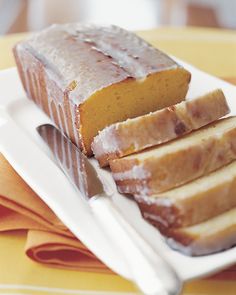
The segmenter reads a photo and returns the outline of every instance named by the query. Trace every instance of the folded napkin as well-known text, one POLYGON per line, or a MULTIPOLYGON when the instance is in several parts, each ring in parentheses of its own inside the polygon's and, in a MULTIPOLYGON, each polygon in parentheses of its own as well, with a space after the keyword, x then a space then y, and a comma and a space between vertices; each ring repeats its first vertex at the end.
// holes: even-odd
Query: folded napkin
POLYGON ((0 231, 23 230, 27 230, 27 236, 25 248, 26 255, 35 261, 53 266, 86 271, 107 273, 112 272, 100 261, 77 239, 73 235, 62 223, 50 209, 34 192, 14 170, 4 157, 0 153, 0 231))
MULTIPOLYGON (((76 238, 72 234, 56 216, 50 209, 35 193, 14 170, 1 153, 0 155, 0 232, 6 231, 27 230, 27 235, 25 248, 25 252, 28 257, 35 261, 56 267, 85 271, 105 273, 113 272, 108 268, 95 256, 76 238)), ((214 278, 221 279, 236 279, 236 265, 214 276, 214 278)), ((236 83, 236 79, 232 78, 228 81, 236 83)))

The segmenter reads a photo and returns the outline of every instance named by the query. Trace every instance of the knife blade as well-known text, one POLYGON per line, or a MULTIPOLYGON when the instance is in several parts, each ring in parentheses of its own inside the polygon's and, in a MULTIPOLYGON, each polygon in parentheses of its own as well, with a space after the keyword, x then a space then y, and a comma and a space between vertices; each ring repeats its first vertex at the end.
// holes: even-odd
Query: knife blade
POLYGON ((78 150, 78 148, 65 136, 56 128, 52 125, 48 124, 44 124, 37 127, 37 131, 47 144, 54 156, 57 162, 63 171, 67 176, 72 183, 78 188, 82 195, 86 199, 90 199, 97 195, 102 194, 104 191, 103 185, 98 176, 96 172, 93 168, 84 154, 78 150))
POLYGON ((104 185, 97 172, 88 159, 72 142, 55 127, 50 124, 45 124, 37 127, 38 132, 50 149, 57 163, 74 186, 83 195, 84 199, 88 201, 94 214, 96 214, 105 228, 112 241, 119 246, 119 249, 123 254, 125 260, 132 273, 134 281, 143 293, 152 295, 179 294, 182 284, 173 268, 161 257, 157 253, 153 253, 153 257, 151 260, 149 256, 145 255, 145 251, 153 252, 152 248, 141 238, 135 230, 126 220, 120 211, 115 206, 105 191, 104 185))

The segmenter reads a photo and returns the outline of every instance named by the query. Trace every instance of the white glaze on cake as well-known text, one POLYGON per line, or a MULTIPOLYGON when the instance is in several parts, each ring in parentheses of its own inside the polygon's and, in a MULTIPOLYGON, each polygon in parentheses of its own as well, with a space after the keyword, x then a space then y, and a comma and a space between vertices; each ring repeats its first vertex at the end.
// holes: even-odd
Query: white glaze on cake
POLYGON ((58 25, 54 25, 30 38, 27 42, 20 45, 34 54, 45 66, 50 73, 52 79, 58 83, 64 89, 68 87, 72 81, 76 81, 77 85, 70 97, 77 104, 83 101, 98 90, 120 82, 128 78, 142 79, 148 75, 165 69, 173 69, 178 66, 174 61, 165 54, 149 45, 149 44, 134 34, 114 26, 79 25, 81 24, 76 24, 58 25), (75 91, 78 87, 79 91, 75 91), (99 78, 96 74, 99 73, 99 78))
POLYGON ((229 110, 224 94, 219 88, 204 95, 191 100, 182 102, 178 104, 141 116, 111 125, 102 130, 95 138, 92 144, 92 149, 101 166, 107 166, 110 160, 123 157, 130 154, 136 153, 150 147, 164 143, 188 133, 212 122, 227 114, 229 110))

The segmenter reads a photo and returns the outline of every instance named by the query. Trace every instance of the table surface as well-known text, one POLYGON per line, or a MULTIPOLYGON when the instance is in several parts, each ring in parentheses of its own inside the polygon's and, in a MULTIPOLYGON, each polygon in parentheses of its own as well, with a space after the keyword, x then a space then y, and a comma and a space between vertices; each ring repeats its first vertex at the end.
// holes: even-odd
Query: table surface
MULTIPOLYGON (((236 31, 199 28, 178 28, 165 27, 151 30, 138 32, 137 33, 155 46, 164 51, 186 61, 211 74, 229 79, 235 80, 236 76, 236 31)), ((42 275, 52 277, 52 280, 60 286, 60 280, 68 280, 68 285, 74 283, 74 279, 78 277, 76 288, 85 290, 89 287, 90 290, 103 290, 121 292, 135 292, 133 285, 121 278, 115 275, 93 274, 75 272, 75 273, 70 272, 70 276, 65 277, 65 271, 48 269, 34 263, 27 261, 30 270, 36 273, 34 284, 40 285, 39 276, 43 282, 42 275)), ((208 279, 192 282, 187 284, 183 292, 184 295, 212 295, 230 295, 236 294, 236 282, 230 281, 208 279)), ((16 34, 6 36, 0 38, 0 70, 10 67, 15 65, 11 50, 15 43, 25 38, 27 34, 16 34)), ((19 251, 19 259, 24 260, 22 248, 24 241, 24 237, 20 235, 14 237, 7 233, 0 235, 0 253, 5 252, 4 245, 10 241, 15 241, 15 243, 9 251, 19 251)), ((0 263, 4 262, 5 257, 0 254, 0 263)), ((18 272, 15 276, 20 276, 18 272)))

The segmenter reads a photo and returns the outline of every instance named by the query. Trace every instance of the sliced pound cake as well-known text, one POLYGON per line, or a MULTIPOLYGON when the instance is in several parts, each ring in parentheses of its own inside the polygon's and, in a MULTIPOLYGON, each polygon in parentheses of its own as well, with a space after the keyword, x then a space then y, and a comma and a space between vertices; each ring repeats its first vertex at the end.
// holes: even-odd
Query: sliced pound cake
POLYGON ((224 250, 236 245, 236 207, 226 212, 204 222, 193 226, 176 229, 170 229, 168 233, 165 233, 170 237, 167 238, 167 242, 171 247, 184 253, 188 255, 201 255, 210 254, 224 250))
POLYGON ((167 144, 164 144, 157 147, 151 148, 140 153, 134 154, 123 158, 110 161, 110 165, 114 178, 121 193, 126 193, 146 195, 151 195, 165 191, 184 184, 199 177, 203 176, 227 164, 236 159, 236 117, 231 117, 218 121, 182 137, 167 144))
POLYGON ((138 203, 141 211, 144 218, 153 223, 155 223, 156 219, 164 232, 164 229, 190 226, 199 223, 216 216, 236 206, 236 161, 233 162, 209 174, 180 187, 158 194, 151 196, 146 196, 136 195, 135 199, 138 203))
POLYGON ((88 155, 92 155, 91 146, 92 141, 99 131, 111 124, 148 113, 179 102, 183 100, 187 92, 191 74, 165 54, 152 46, 133 33, 115 26, 102 26, 73 23, 73 24, 54 25, 17 44, 14 49, 14 53, 21 80, 27 95, 31 99, 49 115, 63 132, 88 155))
POLYGON ((185 101, 167 108, 142 116, 111 125, 102 130, 95 138, 92 145, 92 149, 96 158, 102 167, 107 166, 111 159, 119 158, 168 141, 190 132, 210 123, 222 117, 228 113, 229 109, 224 95, 222 90, 218 89, 192 100, 185 101))

